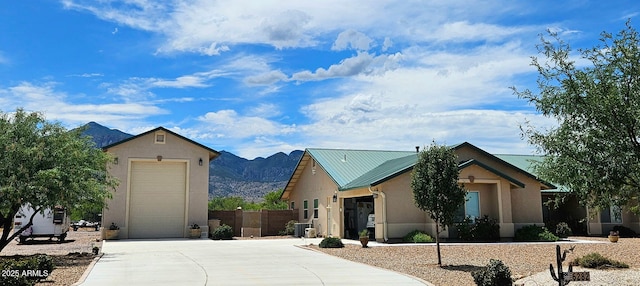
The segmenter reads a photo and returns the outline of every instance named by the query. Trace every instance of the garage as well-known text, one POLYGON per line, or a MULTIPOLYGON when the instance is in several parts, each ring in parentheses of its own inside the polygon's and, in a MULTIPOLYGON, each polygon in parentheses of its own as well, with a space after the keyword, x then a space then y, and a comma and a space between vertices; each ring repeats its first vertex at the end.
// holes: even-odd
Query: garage
MULTIPOLYGON (((114 158, 109 165, 109 173, 120 182, 112 191, 112 196, 106 202, 107 207, 102 210, 102 226, 115 225, 118 229, 118 235, 109 239, 125 239, 182 238, 189 237, 188 225, 200 225, 201 237, 208 237, 208 193, 210 177, 210 162, 221 154, 212 149, 162 127, 159 127, 102 148, 114 158)), ((106 240, 106 230, 103 226, 102 237, 106 240)))
POLYGON ((187 194, 187 185, 186 178, 187 162, 168 161, 135 161, 131 162, 130 187, 129 222, 129 238, 161 238, 184 237, 187 194))

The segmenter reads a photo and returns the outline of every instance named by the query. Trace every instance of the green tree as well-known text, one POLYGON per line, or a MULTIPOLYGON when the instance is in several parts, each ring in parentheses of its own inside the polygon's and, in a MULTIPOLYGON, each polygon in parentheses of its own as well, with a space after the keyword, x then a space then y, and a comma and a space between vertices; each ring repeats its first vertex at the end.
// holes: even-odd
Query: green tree
POLYGON ((245 210, 257 210, 260 208, 257 204, 250 202, 246 202, 243 197, 235 196, 229 197, 216 197, 212 198, 209 202, 209 210, 235 210, 239 207, 245 210))
POLYGON ((456 155, 452 149, 445 146, 439 146, 434 143, 427 149, 427 147, 419 153, 417 162, 412 172, 411 185, 413 191, 415 204, 420 209, 427 212, 436 224, 436 240, 438 261, 438 265, 442 266, 439 238, 440 226, 451 226, 454 222, 455 215, 457 210, 464 205, 466 194, 466 190, 458 183, 459 173, 456 155))
POLYGON ((35 214, 56 206, 63 206, 67 207, 79 204, 87 206, 102 207, 118 182, 107 173, 107 166, 111 159, 110 155, 97 148, 89 138, 81 136, 81 130, 68 131, 59 124, 47 122, 41 114, 36 112, 29 113, 19 108, 14 114, 0 113, 0 225, 3 229, 0 239, 0 251, 13 239, 31 225, 35 214), (23 204, 30 204, 36 211, 28 223, 11 234, 13 218, 23 204))
POLYGON ((283 194, 283 189, 279 189, 281 190, 276 190, 268 193, 264 195, 264 200, 261 205, 262 209, 273 210, 284 210, 288 209, 288 204, 286 201, 282 201, 281 198, 282 192, 283 194))
POLYGON ((284 210, 288 208, 287 202, 280 199, 283 190, 277 190, 265 194, 263 202, 259 203, 252 202, 248 202, 243 198, 238 196, 224 197, 216 197, 212 198, 209 202, 209 210, 235 210, 239 207, 245 210, 259 210, 263 209, 270 210, 284 210))
POLYGON ((628 20, 625 28, 616 35, 605 32, 601 34, 600 43, 592 48, 578 49, 578 53, 573 53, 569 45, 551 32, 546 40, 543 36, 537 50, 546 58, 540 61, 534 56, 531 63, 538 69, 538 91, 512 89, 516 95, 529 101, 544 116, 555 119, 558 123, 556 127, 539 130, 530 123, 521 128, 531 144, 536 146, 545 159, 535 167, 538 174, 543 179, 568 188, 583 204, 596 209, 627 205, 636 213, 640 213, 638 198, 640 194, 640 42, 638 33, 628 20))

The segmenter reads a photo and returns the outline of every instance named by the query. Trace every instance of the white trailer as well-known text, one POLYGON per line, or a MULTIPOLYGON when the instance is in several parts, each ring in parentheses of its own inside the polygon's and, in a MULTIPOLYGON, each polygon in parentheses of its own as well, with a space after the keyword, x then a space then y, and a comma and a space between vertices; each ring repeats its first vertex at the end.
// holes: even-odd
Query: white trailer
MULTIPOLYGON (((28 238, 45 237, 52 239, 54 236, 63 242, 66 237, 70 227, 70 220, 65 208, 61 207, 56 207, 53 209, 47 209, 42 213, 37 213, 33 218, 32 226, 21 233, 19 237, 20 242, 25 242, 28 238)), ((16 231, 27 225, 31 217, 35 211, 30 205, 23 205, 14 218, 14 231, 16 231)))

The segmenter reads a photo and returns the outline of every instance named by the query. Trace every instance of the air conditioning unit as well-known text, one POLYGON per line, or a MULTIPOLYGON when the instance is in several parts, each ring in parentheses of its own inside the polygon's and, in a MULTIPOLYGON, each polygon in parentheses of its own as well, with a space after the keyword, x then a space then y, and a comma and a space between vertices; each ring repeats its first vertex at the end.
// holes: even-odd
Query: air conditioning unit
POLYGON ((317 236, 316 233, 316 229, 314 228, 306 228, 305 231, 305 237, 308 238, 315 238, 317 236))
POLYGON ((310 227, 310 224, 306 223, 295 223, 294 226, 294 236, 297 237, 301 237, 305 236, 305 229, 310 227))

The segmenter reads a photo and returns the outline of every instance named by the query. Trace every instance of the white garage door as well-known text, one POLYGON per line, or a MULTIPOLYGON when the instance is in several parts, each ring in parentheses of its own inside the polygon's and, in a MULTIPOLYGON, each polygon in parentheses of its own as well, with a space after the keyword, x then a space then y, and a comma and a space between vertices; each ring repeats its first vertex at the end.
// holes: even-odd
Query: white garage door
POLYGON ((129 216, 129 238, 156 238, 183 237, 185 225, 186 175, 186 162, 167 162, 132 162, 129 216))

